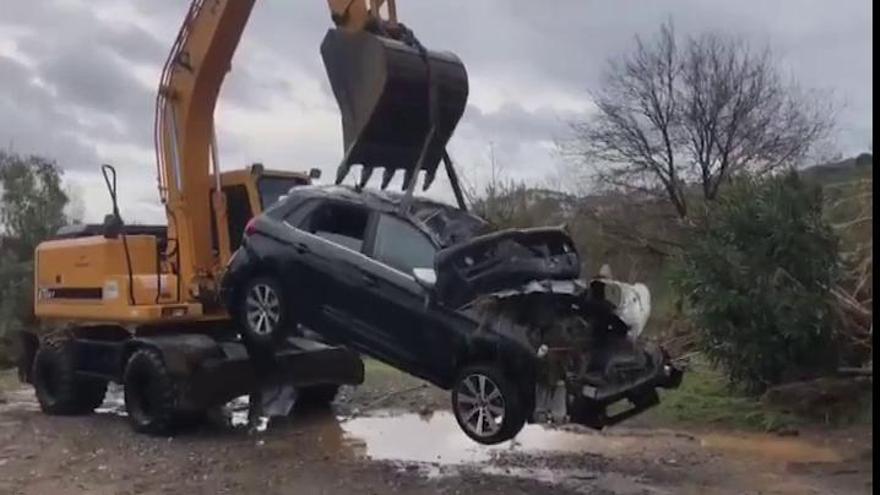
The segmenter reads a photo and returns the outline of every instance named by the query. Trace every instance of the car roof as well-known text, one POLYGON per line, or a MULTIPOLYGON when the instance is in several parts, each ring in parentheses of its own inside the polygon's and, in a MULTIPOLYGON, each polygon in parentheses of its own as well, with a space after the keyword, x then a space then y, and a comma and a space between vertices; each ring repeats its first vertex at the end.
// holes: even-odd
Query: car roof
POLYGON ((291 189, 287 196, 294 197, 299 201, 316 198, 337 200, 401 218, 414 224, 431 237, 443 248, 479 234, 488 229, 488 223, 482 218, 447 204, 418 196, 413 197, 412 205, 409 212, 404 212, 401 207, 405 194, 368 188, 359 189, 348 185, 301 185, 291 189))

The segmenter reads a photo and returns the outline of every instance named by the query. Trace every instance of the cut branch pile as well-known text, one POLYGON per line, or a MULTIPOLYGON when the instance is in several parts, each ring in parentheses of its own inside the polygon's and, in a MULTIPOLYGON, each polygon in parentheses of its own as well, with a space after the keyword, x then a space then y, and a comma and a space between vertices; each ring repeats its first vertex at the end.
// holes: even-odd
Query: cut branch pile
POLYGON ((842 240, 842 245, 847 248, 841 253, 842 275, 837 285, 830 290, 835 301, 838 323, 837 331, 844 340, 863 352, 869 359, 872 354, 873 284, 872 276, 873 272, 873 178, 869 178, 835 184, 826 187, 826 198, 825 211, 830 223, 842 240))

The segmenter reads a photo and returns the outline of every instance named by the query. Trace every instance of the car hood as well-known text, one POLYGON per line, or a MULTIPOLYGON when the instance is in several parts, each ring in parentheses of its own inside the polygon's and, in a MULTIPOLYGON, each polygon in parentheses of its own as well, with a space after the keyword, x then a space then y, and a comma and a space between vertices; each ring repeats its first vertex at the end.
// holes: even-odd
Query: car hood
POLYGON ((459 307, 482 295, 486 295, 509 289, 515 289, 533 281, 576 280, 580 273, 580 260, 571 238, 562 227, 543 227, 526 229, 509 229, 475 237, 439 251, 435 257, 436 293, 440 302, 452 307, 459 307))

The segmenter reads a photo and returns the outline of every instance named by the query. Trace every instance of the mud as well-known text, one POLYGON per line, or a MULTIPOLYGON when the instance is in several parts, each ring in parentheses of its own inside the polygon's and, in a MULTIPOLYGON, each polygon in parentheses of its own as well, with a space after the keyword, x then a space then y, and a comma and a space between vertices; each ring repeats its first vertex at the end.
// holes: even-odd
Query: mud
POLYGON ((575 494, 731 494, 754 493, 799 494, 845 494, 870 493, 872 488, 872 431, 803 432, 798 438, 733 432, 616 427, 599 433, 578 426, 552 429, 530 424, 514 441, 491 447, 477 445, 460 432, 452 415, 439 402, 440 394, 380 368, 369 371, 366 388, 345 390, 331 410, 298 410, 289 418, 266 423, 264 431, 250 432, 241 419, 246 413, 246 397, 234 401, 199 428, 173 438, 154 438, 132 433, 127 425, 121 391, 114 386, 96 414, 80 417, 51 417, 41 414, 29 386, 9 386, 0 401, 0 494, 169 493, 346 493, 575 494))

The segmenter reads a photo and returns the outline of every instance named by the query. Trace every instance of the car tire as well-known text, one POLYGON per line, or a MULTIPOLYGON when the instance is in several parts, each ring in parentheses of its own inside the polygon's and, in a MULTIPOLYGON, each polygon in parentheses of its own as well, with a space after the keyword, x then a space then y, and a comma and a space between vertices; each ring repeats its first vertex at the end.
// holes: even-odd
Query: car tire
POLYGON ((340 388, 339 385, 330 384, 297 388, 297 395, 295 405, 295 409, 312 409, 325 408, 329 407, 336 397, 340 388))
POLYGON ((174 381, 160 353, 156 349, 146 348, 135 351, 128 360, 123 377, 125 405, 130 423, 136 432, 154 435, 163 435, 171 433, 176 425, 177 416, 176 407, 176 390, 174 381))
POLYGON ((496 444, 509 440, 516 436, 525 425, 526 415, 519 389, 498 367, 490 365, 476 365, 464 368, 459 374, 452 388, 452 408, 457 422, 466 435, 478 443, 489 445, 496 444))
POLYGON ((43 342, 36 352, 33 363, 32 376, 36 396, 43 412, 52 415, 75 415, 92 413, 103 402, 107 388, 107 381, 98 379, 82 378, 77 376, 74 349, 69 340, 49 340, 43 342))
POLYGON ((248 281, 241 292, 238 311, 243 338, 250 347, 260 349, 266 349, 279 342, 284 338, 290 325, 289 311, 280 284, 270 277, 257 277, 248 281))

